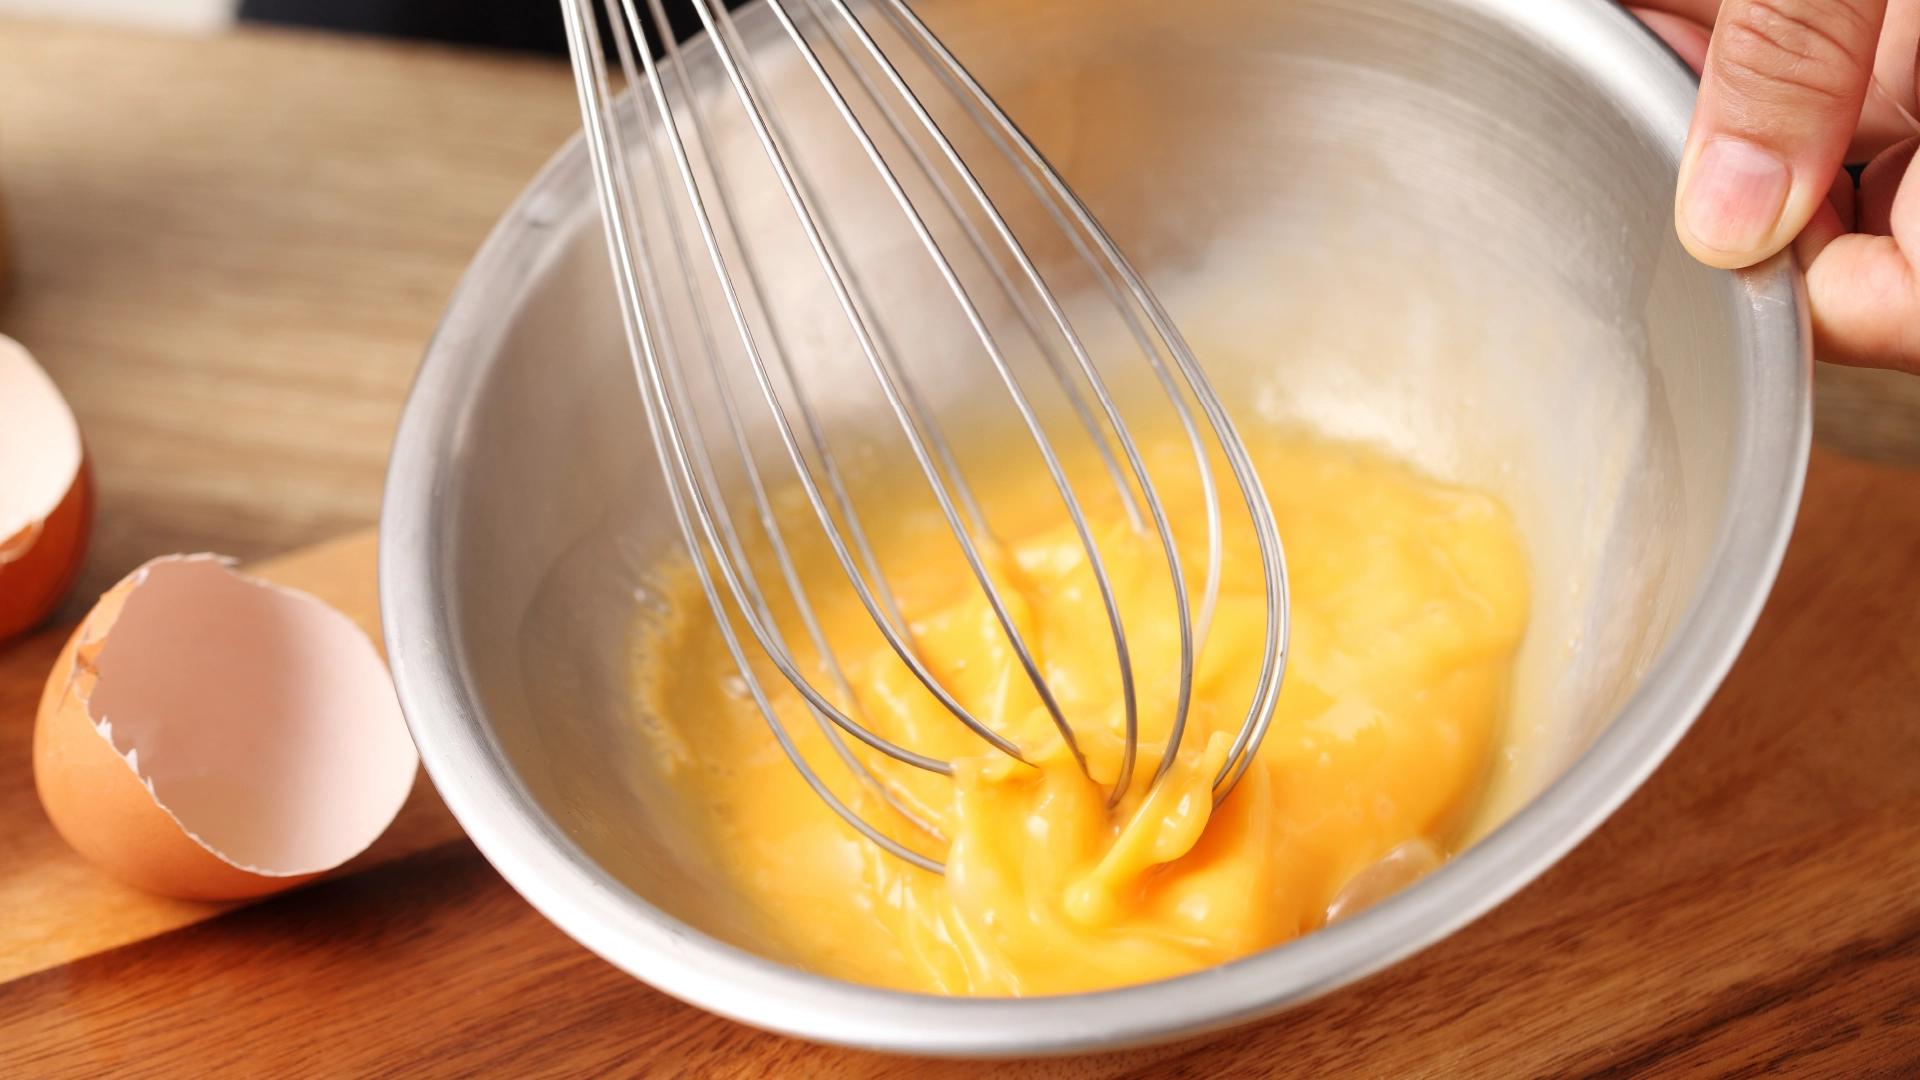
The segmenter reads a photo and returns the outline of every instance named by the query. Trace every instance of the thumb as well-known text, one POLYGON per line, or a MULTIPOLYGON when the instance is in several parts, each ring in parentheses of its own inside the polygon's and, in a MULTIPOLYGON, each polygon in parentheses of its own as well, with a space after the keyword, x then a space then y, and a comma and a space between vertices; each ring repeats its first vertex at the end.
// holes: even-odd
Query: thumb
POLYGON ((1887 0, 1724 0, 1708 52, 1699 97, 1681 166, 1675 221, 1680 238, 1697 259, 1716 267, 1736 268, 1759 262, 1790 244, 1825 199, 1857 125, 1873 66, 1887 0))

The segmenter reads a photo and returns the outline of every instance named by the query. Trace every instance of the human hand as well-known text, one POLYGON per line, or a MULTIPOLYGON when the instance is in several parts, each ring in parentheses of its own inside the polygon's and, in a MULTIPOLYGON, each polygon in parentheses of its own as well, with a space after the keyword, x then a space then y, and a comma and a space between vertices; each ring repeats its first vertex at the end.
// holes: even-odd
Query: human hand
POLYGON ((1701 262, 1726 269, 1753 265, 1793 243, 1806 273, 1817 357, 1832 362, 1897 368, 1920 373, 1920 172, 1911 166, 1920 140, 1920 104, 1916 104, 1916 62, 1920 57, 1920 0, 1641 0, 1630 9, 1702 75, 1700 95, 1682 160, 1675 212, 1678 237, 1701 262), (1866 162, 1857 190, 1843 162, 1866 162))

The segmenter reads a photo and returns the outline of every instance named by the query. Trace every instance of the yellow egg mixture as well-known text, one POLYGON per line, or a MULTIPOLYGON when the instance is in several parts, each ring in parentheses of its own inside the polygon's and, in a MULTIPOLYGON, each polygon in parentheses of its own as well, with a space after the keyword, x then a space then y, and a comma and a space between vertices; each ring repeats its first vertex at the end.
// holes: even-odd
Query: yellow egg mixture
MULTIPOLYGON (((955 764, 951 779, 860 750, 860 757, 932 832, 916 826, 849 774, 792 688, 768 667, 760 681, 807 759, 839 795, 895 839, 948 864, 944 878, 886 854, 841 822, 786 760, 732 665, 690 565, 662 575, 671 613, 644 625, 636 683, 664 769, 692 806, 721 873, 755 903, 768 931, 801 966, 863 983, 949 994, 1022 995, 1076 992, 1170 977, 1251 953, 1321 927, 1342 886, 1410 841, 1446 848, 1477 801, 1504 718, 1509 671, 1530 610, 1525 557, 1508 513, 1490 496, 1437 483, 1370 452, 1309 438, 1270 436, 1252 446, 1284 542, 1292 593, 1291 653, 1276 715, 1256 759, 1218 810, 1209 788, 1246 713, 1261 661, 1267 612, 1258 549, 1230 475, 1220 475, 1227 513, 1218 609, 1197 664, 1190 724, 1169 774, 1149 792, 1175 713, 1179 646, 1166 561, 1154 532, 1135 533, 1112 486, 1077 482, 1118 597, 1135 668, 1141 743, 1132 786, 1111 812, 1107 794, 1120 769, 1124 715, 1112 634, 1083 550, 1051 486, 1033 478, 978 486, 999 536, 988 562, 1087 759, 1090 781, 1068 750, 935 513, 874 524, 884 565, 924 662, 972 713, 1019 746, 1031 765, 1012 760, 969 732, 921 686, 880 637, 834 561, 808 558, 802 570, 857 700, 851 714, 896 743, 955 764)), ((1202 492, 1183 443, 1166 441, 1146 453, 1175 529, 1196 610, 1206 569, 1202 492)), ((836 694, 788 609, 781 620, 807 674, 831 697, 836 694)))

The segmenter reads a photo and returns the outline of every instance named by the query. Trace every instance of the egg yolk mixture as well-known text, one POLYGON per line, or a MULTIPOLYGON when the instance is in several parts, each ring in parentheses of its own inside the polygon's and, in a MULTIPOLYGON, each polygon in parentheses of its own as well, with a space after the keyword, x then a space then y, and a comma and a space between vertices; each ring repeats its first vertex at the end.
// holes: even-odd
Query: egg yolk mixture
MULTIPOLYGON (((913 642, 927 667, 971 713, 1022 749, 1022 764, 966 730, 893 653, 831 559, 803 559, 800 571, 854 699, 849 703, 813 652, 791 607, 774 611, 802 670, 838 707, 894 743, 954 764, 951 778, 901 764, 845 739, 892 797, 885 798, 844 766, 797 692, 770 667, 756 670, 776 713, 818 775, 852 808, 902 844, 947 863, 944 876, 915 867, 858 836, 808 786, 782 752, 732 662, 690 565, 662 572, 665 614, 642 621, 636 687, 663 770, 691 807, 719 872, 746 897, 793 962, 821 973, 881 986, 949 994, 1026 995, 1087 991, 1175 976, 1261 950, 1323 926, 1335 901, 1385 866, 1431 867, 1474 809, 1504 720, 1509 672, 1530 611, 1525 556, 1508 512, 1490 496, 1434 482, 1371 452, 1319 440, 1274 435, 1250 446, 1280 529, 1291 583, 1291 651, 1273 724, 1243 777, 1217 809, 1210 790, 1247 713, 1262 662, 1267 612, 1261 559, 1231 476, 1221 469, 1224 550, 1217 607, 1196 664, 1189 723, 1168 773, 1152 785, 1176 712, 1180 645, 1167 562, 1153 528, 1135 531, 1112 484, 1075 481, 1122 612, 1138 694, 1139 752, 1129 790, 1108 808, 1124 752, 1123 693, 1110 624, 1081 543, 1044 476, 977 486, 998 538, 983 545, 989 568, 1086 758, 1085 771, 1058 731, 937 513, 868 523, 913 642)), ((1201 487, 1184 442, 1165 441, 1144 451, 1175 531, 1196 612, 1208 563, 1201 487)))

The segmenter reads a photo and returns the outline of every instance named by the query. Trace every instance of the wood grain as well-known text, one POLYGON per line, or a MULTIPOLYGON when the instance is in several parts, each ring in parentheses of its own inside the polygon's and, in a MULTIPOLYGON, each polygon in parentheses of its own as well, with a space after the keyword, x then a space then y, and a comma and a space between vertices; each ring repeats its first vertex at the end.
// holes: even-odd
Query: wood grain
MULTIPOLYGON (((31 739, 37 701, 55 656, 71 628, 61 626, 0 652, 0 824, 0 982, 192 924, 234 908, 235 904, 175 900, 151 895, 120 883, 87 864, 62 841, 40 809, 31 774, 31 739)), ((375 533, 367 530, 288 556, 247 567, 250 573, 312 593, 346 613, 379 644, 375 533)), ((394 823, 373 846, 336 872, 344 875, 450 841, 463 835, 423 772, 394 823)))
POLYGON ((463 840, 0 986, 0 1076, 277 1075, 748 1077, 1308 1077, 1920 1076, 1920 473, 1816 452, 1803 511, 1778 587, 1729 680, 1672 758, 1601 830, 1526 891, 1470 927, 1388 971, 1275 1019, 1185 1045, 1082 1058, 992 1063, 934 1062, 834 1050, 753 1031, 667 999, 582 950, 523 903, 463 840))
MULTIPOLYGON (((31 347, 74 406, 100 483, 96 535, 82 580, 56 621, 75 622, 104 588, 153 555, 206 549, 255 560, 373 523, 392 429, 420 354, 462 268, 515 194, 578 123, 563 63, 323 35, 250 30, 209 38, 162 36, 92 26, 0 19, 0 198, 5 200, 8 287, 0 306, 0 329, 31 347)), ((27 756, 33 704, 64 630, 0 651, 0 980, 208 918, 225 907, 161 900, 118 885, 76 858, 49 828, 33 793, 27 756)), ((377 636, 370 533, 335 552, 317 551, 264 572, 326 596, 377 636)), ((349 870, 455 838, 459 831, 423 776, 393 828, 349 870)))
POLYGON ((1816 409, 1815 437, 1829 447, 1854 455, 1895 464, 1920 465, 1920 375, 1896 371, 1845 367, 1821 363, 1815 369, 1816 409))
POLYGON ((0 308, 0 329, 31 348, 73 404, 98 473, 100 501, 92 555, 61 621, 76 621, 99 592, 144 560, 164 553, 214 550, 252 561, 374 524, 391 435, 418 360, 463 267, 515 195, 579 123, 564 62, 310 33, 248 29, 205 39, 0 18, 0 189, 6 201, 13 283, 0 308))

